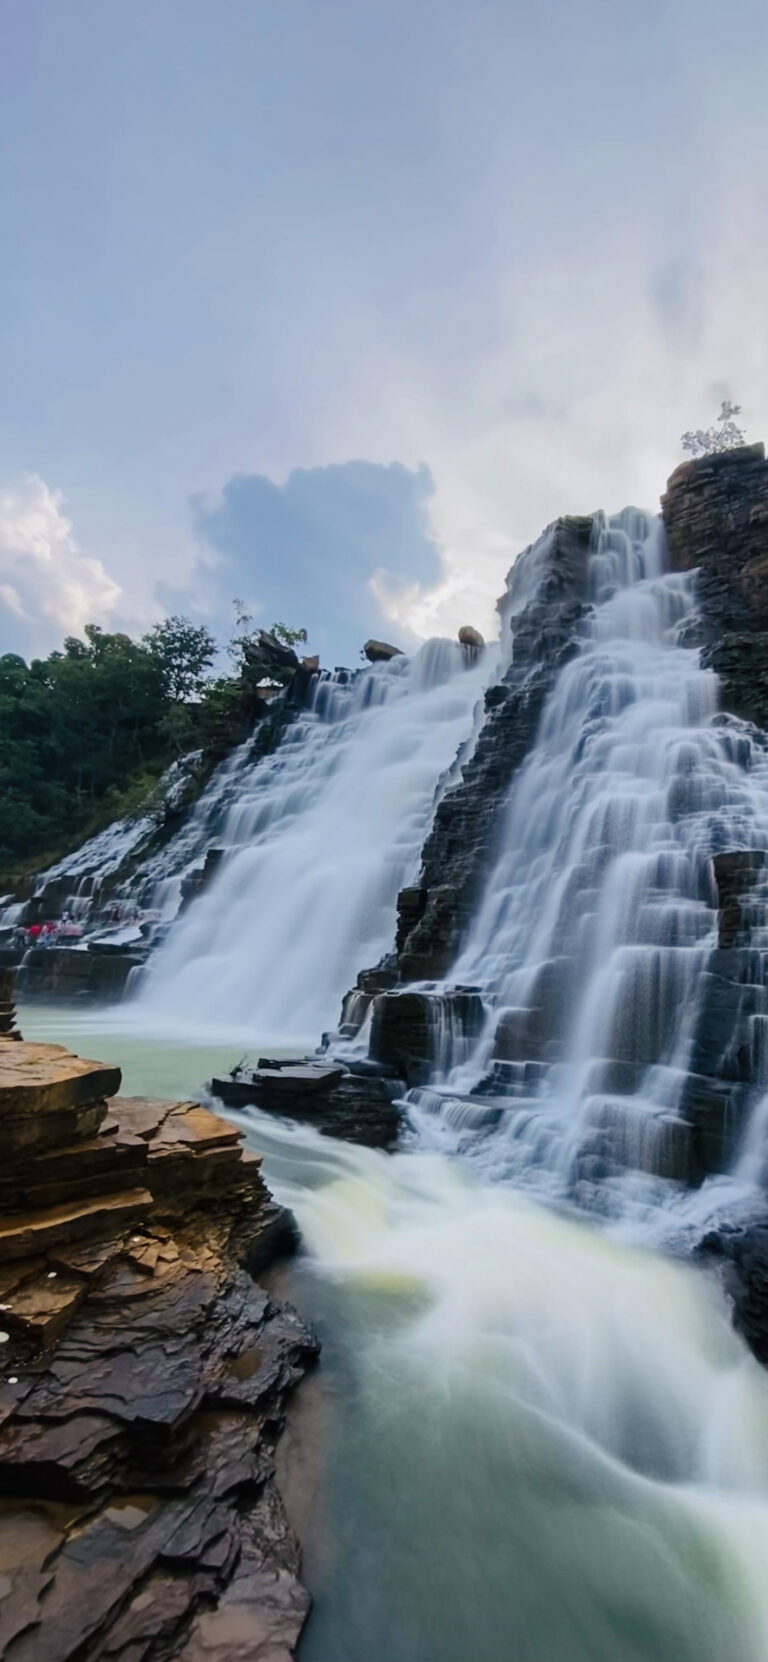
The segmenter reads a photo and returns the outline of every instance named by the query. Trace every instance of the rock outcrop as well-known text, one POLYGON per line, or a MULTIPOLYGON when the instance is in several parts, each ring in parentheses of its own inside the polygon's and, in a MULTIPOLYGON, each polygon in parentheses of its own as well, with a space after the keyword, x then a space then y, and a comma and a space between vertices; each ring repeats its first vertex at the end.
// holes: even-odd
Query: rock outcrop
POLYGON ((768 465, 763 444, 754 444, 682 464, 670 477, 662 504, 671 568, 686 571, 696 569, 703 649, 702 660, 720 675, 722 708, 768 729, 768 465))
POLYGON ((734 1325, 741 1334, 759 1362, 768 1367, 768 1215, 745 1226, 725 1226, 708 1232, 699 1244, 698 1253, 703 1260, 712 1262, 720 1269, 722 1282, 732 1307, 734 1325))
POLYGON ((402 650, 391 644, 373 639, 369 639, 364 645, 362 650, 368 661, 372 663, 388 661, 397 656, 402 655, 402 650))
POLYGON ((464 625, 459 628, 458 633, 458 640, 460 645, 480 651, 485 647, 485 640, 482 634, 472 626, 464 625))
POLYGON ((294 1062, 259 1060, 258 1069, 211 1081, 211 1094, 229 1107, 257 1107, 268 1113, 309 1124, 325 1135, 366 1146, 390 1150, 396 1145, 402 1117, 394 1099, 398 1094, 398 1070, 361 1061, 335 1064, 312 1057, 294 1062))
POLYGON ((273 1455, 288 1393, 317 1355, 317 1342, 290 1308, 275 1301, 252 1279, 292 1238, 291 1219, 274 1204, 261 1178, 259 1157, 243 1151, 240 1131, 196 1104, 118 1097, 119 1069, 74 1057, 60 1047, 27 1044, 0 1039, 0 1496, 0 1655, 10 1662, 173 1662, 289 1661, 309 1604, 299 1578, 299 1553, 273 1479, 273 1455))

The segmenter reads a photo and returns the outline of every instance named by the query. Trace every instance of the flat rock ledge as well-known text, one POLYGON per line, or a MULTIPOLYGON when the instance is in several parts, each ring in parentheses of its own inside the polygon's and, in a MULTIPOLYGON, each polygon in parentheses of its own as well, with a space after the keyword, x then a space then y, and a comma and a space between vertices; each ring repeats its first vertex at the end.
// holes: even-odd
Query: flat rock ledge
POLYGON ((317 1340, 292 1309, 273 1300, 252 1278, 293 1241, 293 1220, 272 1201, 260 1173, 260 1157, 244 1150, 239 1130, 195 1103, 119 1097, 120 1070, 74 1056, 59 1046, 23 1043, 8 1024, 0 1052, 0 1659, 22 1662, 290 1662, 310 1601, 299 1578, 300 1554, 274 1481, 274 1449, 284 1423, 286 1397, 318 1354, 317 1340))

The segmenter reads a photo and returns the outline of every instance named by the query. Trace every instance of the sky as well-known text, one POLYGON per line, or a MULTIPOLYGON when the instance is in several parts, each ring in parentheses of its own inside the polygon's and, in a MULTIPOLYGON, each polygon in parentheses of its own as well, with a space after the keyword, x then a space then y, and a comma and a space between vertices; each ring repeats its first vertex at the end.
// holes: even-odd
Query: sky
POLYGON ((710 424, 724 396, 741 403, 748 438, 768 438, 768 169, 768 11, 746 0, 436 0, 0 0, 0 652, 45 653, 89 621, 140 632, 166 611, 182 611, 227 636, 237 596, 260 624, 304 625, 324 664, 354 661, 369 634, 406 646, 469 622, 492 635, 495 602, 514 557, 558 514, 635 504, 655 509, 686 429, 710 424))

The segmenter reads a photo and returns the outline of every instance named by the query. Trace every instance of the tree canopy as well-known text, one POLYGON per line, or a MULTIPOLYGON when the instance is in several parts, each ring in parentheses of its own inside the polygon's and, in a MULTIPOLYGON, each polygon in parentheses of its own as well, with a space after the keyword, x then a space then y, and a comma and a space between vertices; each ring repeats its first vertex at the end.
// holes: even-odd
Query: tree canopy
POLYGON ((82 639, 67 637, 61 649, 28 664, 14 652, 0 656, 0 794, 4 810, 0 820, 0 883, 39 859, 53 859, 150 791, 161 771, 184 750, 202 747, 212 760, 245 737, 256 712, 253 683, 239 663, 235 675, 212 677, 218 645, 208 629, 175 615, 155 625, 139 640, 89 624, 82 639))

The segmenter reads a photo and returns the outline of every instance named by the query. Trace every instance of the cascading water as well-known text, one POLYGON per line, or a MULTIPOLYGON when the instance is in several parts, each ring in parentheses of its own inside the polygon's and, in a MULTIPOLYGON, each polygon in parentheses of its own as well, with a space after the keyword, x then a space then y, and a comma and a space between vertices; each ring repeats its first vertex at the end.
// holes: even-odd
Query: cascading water
MULTIPOLYGON (((768 847, 768 760, 756 734, 717 712, 717 685, 686 641, 693 608, 690 579, 665 574, 657 524, 630 514, 602 524, 592 556, 593 612, 545 707, 536 743, 513 785, 496 859, 452 981, 429 992, 434 1001, 434 1087, 409 1094, 416 1147, 388 1157, 246 1109, 241 1116, 275 1195, 294 1210, 305 1244, 287 1288, 323 1331, 323 1421, 299 1456, 301 1488, 320 1463, 314 1515, 300 1519, 306 1577, 317 1603, 300 1650, 302 1661, 499 1662, 767 1662, 768 1377, 735 1332, 717 1279, 646 1248, 670 1235, 662 1198, 681 1222, 702 1194, 667 1181, 686 1165, 685 1088, 718 933, 712 853, 768 847), (521 1180, 560 1202, 610 1188, 622 1228, 600 1229, 519 1193, 521 1180), (616 1237, 632 1227, 641 1181, 643 1250, 616 1237), (618 1168, 648 1167, 645 1179, 611 1175, 618 1168)), ((213 1007, 225 1028, 235 1001, 264 1029, 298 998, 309 1021, 318 975, 329 978, 334 939, 345 941, 339 986, 391 943, 394 890, 415 861, 439 770, 469 728, 481 670, 412 687, 413 667, 402 663, 344 688, 326 683, 329 701, 299 720, 280 753, 237 777, 253 785, 247 808, 237 792, 226 823, 232 854, 210 892, 181 919, 145 992, 179 1022, 186 1004, 199 1029, 213 1007), (359 868, 350 817, 366 785, 373 816, 359 868)), ((212 1066, 154 1041, 125 1052, 128 1091, 186 1090, 212 1066)), ((768 1106, 757 1103, 727 1198, 762 1179, 768 1106)), ((766 942, 765 892, 759 879, 747 900, 750 950, 766 942)), ((759 997, 752 1015, 756 1053, 765 1040, 759 997)))
MULTIPOLYGON (((412 1112, 423 1135, 461 1139, 495 1176, 528 1174, 562 1195, 628 1168, 685 1179, 690 1152, 689 1126, 681 1111, 692 1041, 718 925, 711 856, 719 850, 768 848, 768 756, 757 735, 742 723, 717 715, 717 677, 700 666, 696 646, 685 644, 695 612, 691 576, 665 573, 661 523, 629 509, 613 519, 599 518, 589 571, 593 608, 579 652, 562 668, 543 714, 537 742, 513 785, 496 861, 451 980, 480 989, 488 1011, 481 1038, 436 1089, 412 1093, 412 1112)), ((761 941, 766 920, 765 896, 753 899, 753 941, 761 941)), ((759 988, 758 1010, 768 1007, 759 988)))
POLYGON ((140 1016, 182 1031, 193 1026, 286 1044, 312 1044, 337 1017, 341 999, 362 963, 374 961, 391 945, 397 892, 416 864, 441 778, 473 731, 473 713, 493 667, 492 653, 475 655, 449 641, 428 642, 414 656, 320 678, 311 706, 294 720, 277 751, 249 770, 237 769, 237 785, 216 838, 227 854, 210 889, 177 921, 151 965, 140 990, 140 1016))

